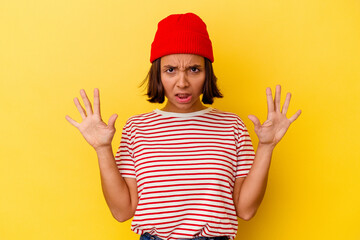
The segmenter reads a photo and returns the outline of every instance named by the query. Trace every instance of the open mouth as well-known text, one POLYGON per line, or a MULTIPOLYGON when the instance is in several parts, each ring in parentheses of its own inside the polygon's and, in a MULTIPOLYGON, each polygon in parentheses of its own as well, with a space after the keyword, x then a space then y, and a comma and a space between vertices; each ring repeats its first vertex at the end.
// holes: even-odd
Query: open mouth
POLYGON ((190 101, 191 101, 192 96, 189 94, 177 94, 175 95, 178 102, 181 103, 186 103, 190 101))

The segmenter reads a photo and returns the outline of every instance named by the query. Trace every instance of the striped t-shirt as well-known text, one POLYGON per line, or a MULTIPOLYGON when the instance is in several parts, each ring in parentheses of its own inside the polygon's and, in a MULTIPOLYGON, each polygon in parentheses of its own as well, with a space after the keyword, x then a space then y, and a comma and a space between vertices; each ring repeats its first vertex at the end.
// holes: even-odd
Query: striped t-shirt
POLYGON ((131 224, 131 230, 138 234, 149 233, 165 240, 180 239, 207 236, 228 236, 230 240, 235 238, 238 227, 238 223, 232 195, 235 181, 239 177, 246 177, 253 163, 255 155, 251 140, 245 125, 238 115, 210 107, 203 110, 187 113, 180 113, 168 112, 157 109, 150 112, 133 116, 128 119, 122 130, 122 137, 115 159, 120 172, 124 178, 136 178, 139 199, 136 211, 131 224))

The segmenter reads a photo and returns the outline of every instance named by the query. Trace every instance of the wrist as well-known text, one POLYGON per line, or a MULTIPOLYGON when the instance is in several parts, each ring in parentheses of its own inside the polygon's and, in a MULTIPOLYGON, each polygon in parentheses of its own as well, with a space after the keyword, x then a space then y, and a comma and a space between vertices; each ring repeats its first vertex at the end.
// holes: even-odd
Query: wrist
POLYGON ((258 147, 257 149, 261 148, 260 149, 272 152, 274 149, 276 145, 277 144, 265 144, 260 142, 258 143, 258 147))
POLYGON ((110 145, 104 145, 94 148, 95 150, 98 154, 104 152, 106 152, 110 150, 112 151, 112 146, 110 145))

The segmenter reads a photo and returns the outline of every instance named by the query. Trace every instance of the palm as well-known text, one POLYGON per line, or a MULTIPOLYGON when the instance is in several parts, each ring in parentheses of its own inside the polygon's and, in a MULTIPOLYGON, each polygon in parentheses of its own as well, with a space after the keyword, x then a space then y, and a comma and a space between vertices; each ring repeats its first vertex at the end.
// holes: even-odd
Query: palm
POLYGON ((86 95, 85 91, 83 90, 80 91, 85 105, 87 114, 80 104, 77 98, 74 99, 75 104, 79 111, 83 120, 80 124, 66 115, 66 119, 73 125, 78 128, 81 133, 85 139, 90 145, 96 149, 100 147, 107 146, 111 146, 111 142, 113 138, 115 131, 114 125, 117 115, 115 114, 110 117, 108 126, 102 121, 100 113, 100 106, 99 93, 98 89, 94 89, 94 112, 92 111, 92 107, 90 102, 86 95))
POLYGON ((111 142, 114 134, 114 131, 107 126, 100 118, 99 116, 93 115, 89 116, 80 124, 79 129, 82 134, 88 143, 94 147, 99 146, 106 145, 106 144, 111 142))
POLYGON ((263 144, 267 144, 275 146, 282 138, 285 134, 291 123, 297 119, 301 112, 299 109, 292 117, 288 119, 286 115, 290 100, 292 94, 288 93, 285 102, 283 106, 282 111, 280 111, 280 106, 281 88, 279 84, 276 88, 275 99, 273 100, 270 87, 266 91, 267 95, 268 113, 267 119, 261 126, 259 119, 253 115, 249 115, 249 119, 254 123, 255 131, 259 139, 259 143, 263 144))

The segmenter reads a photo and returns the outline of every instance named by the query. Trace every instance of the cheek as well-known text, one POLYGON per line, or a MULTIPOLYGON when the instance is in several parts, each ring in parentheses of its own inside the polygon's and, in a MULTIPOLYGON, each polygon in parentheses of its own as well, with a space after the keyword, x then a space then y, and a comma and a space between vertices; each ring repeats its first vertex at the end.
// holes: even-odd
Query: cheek
POLYGON ((202 92, 205 82, 205 76, 202 80, 198 81, 198 83, 196 87, 197 87, 198 90, 199 88, 199 92, 202 92))
POLYGON ((167 94, 169 93, 170 90, 171 92, 171 83, 172 82, 168 81, 168 79, 161 78, 161 82, 164 90, 166 95, 167 94))

